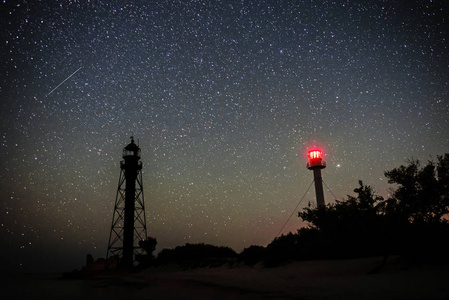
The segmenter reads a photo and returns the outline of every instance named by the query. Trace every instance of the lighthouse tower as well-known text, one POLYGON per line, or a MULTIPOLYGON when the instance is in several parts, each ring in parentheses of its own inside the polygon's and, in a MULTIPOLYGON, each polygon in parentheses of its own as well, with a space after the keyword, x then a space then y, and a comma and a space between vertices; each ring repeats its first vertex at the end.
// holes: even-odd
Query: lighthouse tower
POLYGON ((142 179, 142 164, 140 161, 140 150, 139 146, 135 144, 133 137, 131 137, 131 143, 126 146, 123 150, 123 161, 120 162, 120 173, 113 215, 106 260, 108 262, 112 258, 117 258, 120 266, 129 267, 133 265, 137 254, 142 254, 143 250, 139 244, 140 241, 146 240, 147 236, 142 179))
POLYGON ((308 151, 308 156, 309 162, 307 163, 307 167, 309 170, 313 170, 316 195, 317 207, 324 207, 325 205, 324 197, 322 180, 321 173, 321 169, 324 169, 326 167, 326 163, 322 159, 322 150, 315 149, 308 151))

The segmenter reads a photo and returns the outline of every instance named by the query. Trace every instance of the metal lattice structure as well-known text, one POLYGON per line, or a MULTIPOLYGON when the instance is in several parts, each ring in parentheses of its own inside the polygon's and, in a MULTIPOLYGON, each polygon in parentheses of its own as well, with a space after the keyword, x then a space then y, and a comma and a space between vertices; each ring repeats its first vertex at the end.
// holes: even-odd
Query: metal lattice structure
POLYGON ((118 265, 130 267, 136 263, 136 256, 143 253, 143 249, 138 243, 147 239, 146 219, 144 202, 144 198, 142 176, 142 163, 139 161, 140 157, 140 149, 132 140, 130 144, 124 148, 123 155, 124 160, 120 164, 120 173, 109 239, 106 260, 106 268, 112 268, 118 265))

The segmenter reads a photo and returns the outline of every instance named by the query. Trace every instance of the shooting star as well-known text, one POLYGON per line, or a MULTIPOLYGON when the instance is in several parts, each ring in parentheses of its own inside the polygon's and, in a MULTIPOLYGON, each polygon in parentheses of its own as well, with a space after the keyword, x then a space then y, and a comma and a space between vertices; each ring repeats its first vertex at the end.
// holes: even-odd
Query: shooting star
POLYGON ((51 94, 63 84, 74 75, 83 67, 81 67, 79 68, 64 80, 52 90, 46 95, 46 97, 50 95, 51 94))

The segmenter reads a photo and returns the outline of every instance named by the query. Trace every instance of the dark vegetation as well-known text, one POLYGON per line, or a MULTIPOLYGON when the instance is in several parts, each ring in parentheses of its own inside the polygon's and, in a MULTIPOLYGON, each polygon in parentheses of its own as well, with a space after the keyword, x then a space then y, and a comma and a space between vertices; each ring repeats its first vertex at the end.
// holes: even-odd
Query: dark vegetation
POLYGON ((191 244, 187 243, 182 246, 178 246, 173 249, 163 249, 155 259, 152 253, 155 249, 157 242, 155 238, 148 237, 146 241, 142 242, 141 246, 145 245, 144 249, 146 253, 140 256, 138 260, 140 267, 144 267, 166 265, 175 264, 184 269, 189 269, 205 267, 219 267, 223 265, 233 266, 237 259, 238 255, 235 251, 228 247, 220 247, 202 243, 196 244, 191 244))
POLYGON ((138 261, 141 266, 148 266, 152 264, 154 262, 155 258, 153 254, 156 248, 157 242, 157 238, 147 237, 147 239, 139 242, 139 246, 144 250, 144 253, 136 256, 136 260, 138 261))
POLYGON ((226 264, 228 265, 232 265, 238 256, 235 251, 228 247, 220 247, 201 243, 199 244, 190 244, 188 243, 183 246, 179 246, 173 249, 164 249, 158 254, 157 263, 162 264, 175 263, 185 268, 212 267, 218 267, 226 264))
POLYGON ((371 187, 359 180, 359 186, 354 190, 356 196, 350 196, 344 201, 338 201, 321 208, 306 207, 297 215, 309 223, 309 227, 299 229, 296 234, 283 235, 275 239, 267 246, 264 260, 265 266, 275 266, 290 260, 352 258, 377 255, 386 256, 396 254, 423 261, 449 261, 449 223, 447 218, 449 210, 449 153, 438 157, 436 162, 429 161, 423 168, 418 160, 410 160, 407 165, 385 172, 388 182, 396 186, 388 200, 376 195, 371 187))
POLYGON ((346 200, 328 204, 324 207, 305 207, 298 215, 310 225, 292 233, 275 238, 267 247, 251 246, 238 254, 228 247, 219 247, 203 244, 188 244, 171 249, 163 249, 156 259, 152 254, 156 246, 156 239, 150 238, 141 244, 147 254, 139 257, 142 266, 176 263, 184 268, 231 266, 242 263, 252 266, 262 261, 266 267, 271 267, 295 260, 354 258, 372 256, 384 256, 385 260, 390 255, 400 255, 423 261, 449 261, 449 223, 447 218, 449 210, 449 153, 438 157, 436 162, 430 161, 422 167, 418 160, 410 160, 407 165, 385 172, 388 182, 395 185, 391 195, 387 200, 375 194, 373 188, 359 180, 359 186, 354 189, 355 196, 347 196, 346 200))

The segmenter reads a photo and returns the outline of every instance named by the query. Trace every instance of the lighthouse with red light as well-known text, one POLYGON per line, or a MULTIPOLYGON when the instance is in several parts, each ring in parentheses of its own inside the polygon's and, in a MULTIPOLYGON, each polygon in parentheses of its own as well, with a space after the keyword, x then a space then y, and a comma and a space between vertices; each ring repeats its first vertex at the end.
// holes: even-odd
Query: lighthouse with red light
POLYGON ((326 167, 326 163, 322 159, 322 151, 318 149, 308 151, 308 156, 309 162, 307 163, 307 167, 309 170, 313 170, 314 176, 315 187, 316 195, 317 207, 324 207, 325 205, 323 187, 322 183, 321 170, 326 167))

